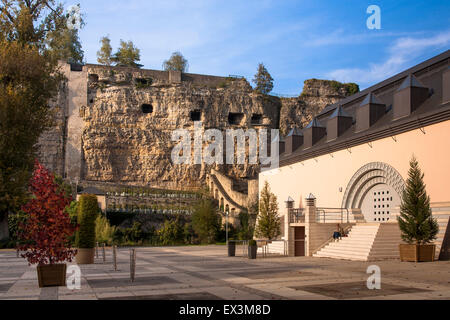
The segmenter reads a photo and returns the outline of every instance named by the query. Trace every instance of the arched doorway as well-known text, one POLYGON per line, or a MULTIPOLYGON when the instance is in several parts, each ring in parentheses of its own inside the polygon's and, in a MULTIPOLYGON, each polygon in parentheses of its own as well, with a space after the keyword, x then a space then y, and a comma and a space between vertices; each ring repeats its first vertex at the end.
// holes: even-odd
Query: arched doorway
POLYGON ((366 222, 377 222, 381 223, 391 221, 396 213, 396 210, 401 202, 401 195, 404 188, 404 181, 400 174, 391 166, 385 163, 375 162, 366 165, 357 171, 350 181, 345 192, 342 205, 343 208, 354 209, 360 209, 366 222))

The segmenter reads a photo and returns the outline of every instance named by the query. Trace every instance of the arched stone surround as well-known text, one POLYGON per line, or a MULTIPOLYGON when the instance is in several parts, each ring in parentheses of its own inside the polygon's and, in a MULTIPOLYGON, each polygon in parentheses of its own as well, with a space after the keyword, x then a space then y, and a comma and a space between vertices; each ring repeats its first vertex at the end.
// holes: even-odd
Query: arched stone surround
POLYGON ((349 182, 343 198, 342 205, 343 208, 354 209, 360 209, 363 201, 368 191, 372 189, 375 185, 385 184, 392 187, 399 195, 402 195, 405 183, 402 177, 397 170, 388 164, 380 162, 374 162, 365 165, 356 172, 349 182))

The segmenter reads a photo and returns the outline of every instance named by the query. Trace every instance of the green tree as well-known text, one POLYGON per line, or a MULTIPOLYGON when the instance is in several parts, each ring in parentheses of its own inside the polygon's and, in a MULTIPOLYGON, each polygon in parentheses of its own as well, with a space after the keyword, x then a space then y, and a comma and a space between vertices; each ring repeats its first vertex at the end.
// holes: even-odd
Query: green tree
POLYGON ((189 67, 188 62, 180 52, 174 52, 169 59, 164 61, 163 64, 163 69, 166 71, 174 71, 187 72, 189 67))
POLYGON ((140 59, 140 50, 136 47, 134 45, 132 41, 127 41, 120 40, 120 46, 117 52, 113 56, 111 60, 115 63, 116 66, 132 67, 139 68, 143 66, 143 65, 137 63, 140 59))
POLYGON ((182 227, 178 218, 175 220, 166 220, 163 226, 157 232, 158 235, 162 244, 165 245, 175 244, 183 241, 184 235, 184 231, 182 227))
POLYGON ((0 5, 0 181, 0 238, 7 236, 2 230, 1 225, 5 225, 8 213, 18 212, 19 208, 26 202, 28 194, 27 186, 31 176, 36 155, 38 138, 52 124, 53 116, 50 110, 49 101, 56 96, 58 89, 63 77, 59 71, 56 57, 46 45, 46 40, 52 32, 56 32, 61 25, 57 22, 60 5, 56 5, 54 1, 35 0, 25 1, 17 1, 3 0, 0 5))
MULTIPOLYGON (((81 14, 76 14, 75 11, 65 13, 61 3, 55 10, 49 14, 53 17, 51 19, 47 19, 47 25, 53 24, 54 28, 47 34, 45 42, 54 58, 58 60, 69 61, 67 62, 83 63, 84 53, 79 37, 79 30, 85 26, 85 23, 81 14)), ((76 7, 78 13, 81 9, 79 3, 76 7)))
POLYGON ((192 226, 195 232, 199 237, 200 241, 204 243, 214 243, 220 230, 221 226, 221 217, 217 214, 213 205, 210 200, 202 200, 195 206, 194 211, 192 215, 192 226))
POLYGON ((252 82, 256 85, 255 90, 263 94, 267 94, 271 92, 273 88, 273 79, 263 64, 264 63, 260 63, 258 66, 258 70, 252 82))
POLYGON ((252 222, 251 215, 246 211, 244 211, 240 213, 238 217, 239 217, 240 226, 238 232, 238 236, 240 240, 249 240, 253 238, 254 229, 254 225, 252 222))
POLYGON ((259 215, 257 221, 256 232, 256 236, 270 240, 274 239, 281 234, 281 225, 280 218, 278 215, 278 204, 276 196, 270 190, 269 183, 266 181, 261 193, 259 205, 259 215))
POLYGON ((100 213, 97 217, 95 224, 95 229, 96 241, 100 243, 111 244, 113 240, 114 233, 116 232, 116 228, 115 226, 111 226, 109 222, 106 217, 101 214, 100 213))
POLYGON ((400 209, 400 216, 397 218, 401 232, 401 236, 404 241, 410 244, 426 244, 435 240, 439 229, 436 219, 432 217, 432 212, 430 206, 430 198, 426 192, 426 187, 423 180, 424 176, 414 155, 410 162, 410 168, 408 174, 408 178, 406 182, 406 186, 402 196, 402 201, 400 209))
POLYGON ((112 63, 112 52, 111 41, 108 36, 104 36, 106 37, 102 37, 100 41, 101 45, 100 49, 97 53, 97 60, 99 64, 110 66, 112 63))

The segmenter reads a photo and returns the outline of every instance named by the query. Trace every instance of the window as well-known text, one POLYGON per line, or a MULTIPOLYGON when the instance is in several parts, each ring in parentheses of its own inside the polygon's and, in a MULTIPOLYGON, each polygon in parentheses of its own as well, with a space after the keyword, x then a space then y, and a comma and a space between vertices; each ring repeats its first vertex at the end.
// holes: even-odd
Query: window
POLYGON ((153 106, 150 104, 142 104, 141 109, 144 114, 149 114, 153 113, 153 106))

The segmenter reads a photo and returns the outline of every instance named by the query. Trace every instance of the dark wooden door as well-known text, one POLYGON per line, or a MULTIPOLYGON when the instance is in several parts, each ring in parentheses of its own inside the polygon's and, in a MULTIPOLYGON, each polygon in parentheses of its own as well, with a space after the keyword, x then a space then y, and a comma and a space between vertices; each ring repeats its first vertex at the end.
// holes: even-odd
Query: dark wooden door
POLYGON ((305 256, 305 227, 295 227, 295 256, 305 256))

